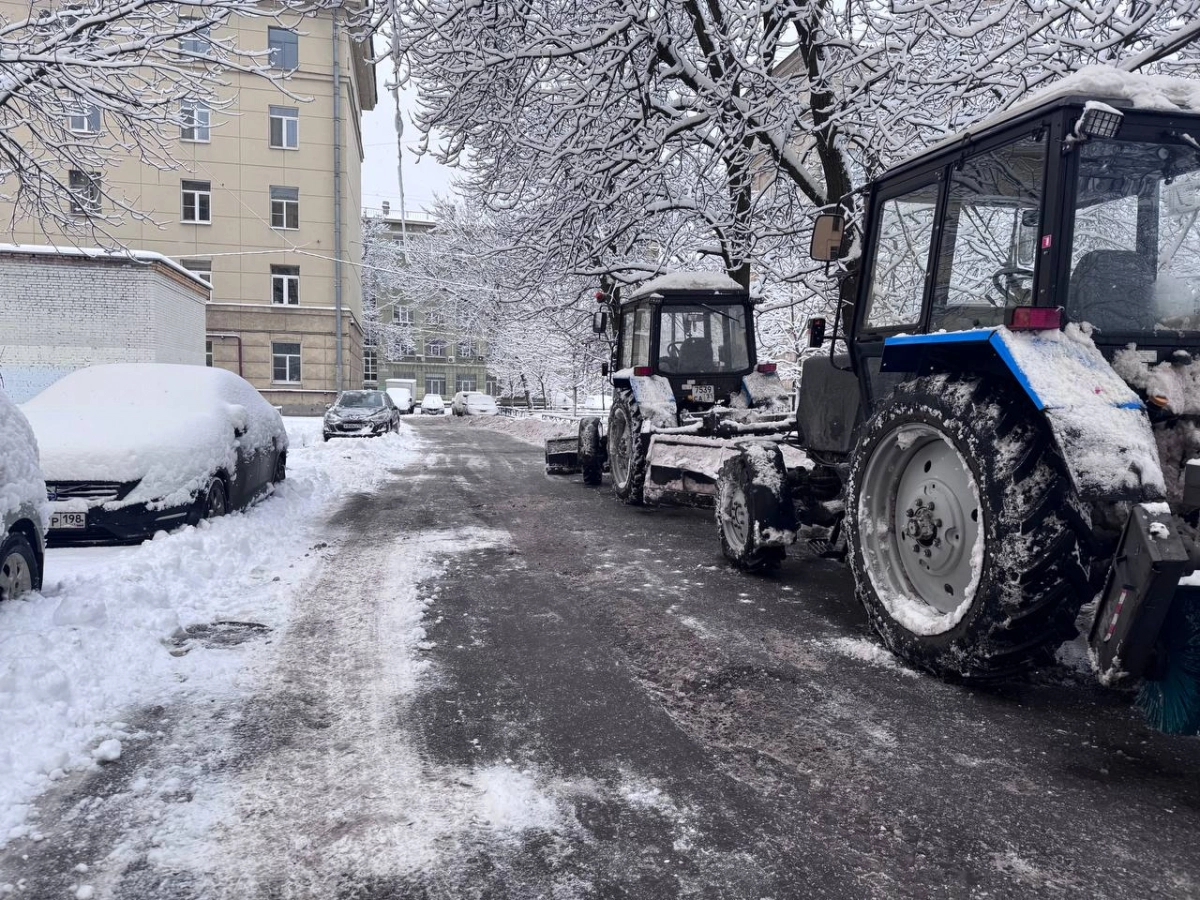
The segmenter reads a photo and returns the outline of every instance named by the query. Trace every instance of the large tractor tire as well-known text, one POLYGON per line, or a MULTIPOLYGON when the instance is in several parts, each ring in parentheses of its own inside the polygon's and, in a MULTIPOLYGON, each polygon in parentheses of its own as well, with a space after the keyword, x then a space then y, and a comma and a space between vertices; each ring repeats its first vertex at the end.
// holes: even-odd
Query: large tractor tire
POLYGON ((602 480, 603 458, 600 431, 600 419, 596 417, 586 417, 580 420, 578 442, 578 458, 584 483, 588 485, 600 485, 602 480))
POLYGON ((750 572, 768 572, 777 569, 785 557, 787 544, 794 540, 796 528, 795 510, 787 486, 787 474, 779 447, 762 444, 748 447, 722 465, 718 478, 718 493, 716 505, 716 520, 722 549, 727 559, 737 568, 750 572))
POLYGON ((643 419, 638 405, 630 390, 620 390, 615 393, 609 417, 608 442, 608 456, 613 488, 618 497, 626 503, 632 505, 642 505, 647 465, 648 440, 641 433, 643 419))
POLYGON ((852 457, 847 499, 848 541, 857 594, 885 645, 911 664, 942 676, 973 680, 999 679, 1051 661, 1056 647, 1075 635, 1074 619, 1088 592, 1088 524, 1049 431, 1025 396, 1008 384, 984 377, 925 376, 901 385, 865 425, 852 457))

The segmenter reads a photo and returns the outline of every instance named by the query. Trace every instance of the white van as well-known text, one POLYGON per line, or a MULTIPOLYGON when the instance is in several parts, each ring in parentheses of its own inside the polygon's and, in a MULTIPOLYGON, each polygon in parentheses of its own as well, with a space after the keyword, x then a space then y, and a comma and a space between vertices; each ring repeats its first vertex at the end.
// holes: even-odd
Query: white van
POLYGON ((414 411, 415 402, 413 398, 412 391, 406 387, 387 387, 385 392, 390 397, 397 408, 402 415, 410 414, 414 411))

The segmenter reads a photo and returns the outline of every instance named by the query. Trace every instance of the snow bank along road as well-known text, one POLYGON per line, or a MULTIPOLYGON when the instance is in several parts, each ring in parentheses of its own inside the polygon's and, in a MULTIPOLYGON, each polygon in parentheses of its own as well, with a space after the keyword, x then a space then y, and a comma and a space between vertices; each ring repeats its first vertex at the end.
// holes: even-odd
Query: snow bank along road
POLYGON ((723 565, 707 513, 623 508, 604 490, 543 476, 540 451, 505 435, 449 419, 428 419, 391 441, 314 448, 309 478, 360 487, 327 519, 286 516, 269 502, 243 518, 264 517, 288 536, 267 548, 234 517, 205 531, 155 541, 101 575, 82 569, 49 585, 45 604, 83 592, 85 576, 147 610, 158 591, 182 620, 256 622, 192 629, 125 664, 122 612, 106 601, 106 618, 76 617, 79 663, 78 675, 33 605, 0 621, 11 631, 25 629, 52 652, 61 671, 0 677, 5 722, 16 704, 9 685, 36 683, 53 720, 60 705, 101 711, 123 684, 130 700, 98 731, 68 722, 21 745, 5 744, 7 770, 27 776, 26 802, 54 776, 0 851, 0 891, 37 898, 674 898, 1115 898, 1200 896, 1200 742, 1148 733, 1124 702, 1065 668, 998 692, 970 691, 909 673, 867 638, 843 568, 794 554, 776 579, 748 579, 723 565), (42 780, 20 759, 40 752, 44 740, 66 755, 42 780), (167 546, 217 540, 236 564, 167 546), (378 480, 358 468, 376 453, 378 480), (90 747, 102 760, 77 767, 90 747))

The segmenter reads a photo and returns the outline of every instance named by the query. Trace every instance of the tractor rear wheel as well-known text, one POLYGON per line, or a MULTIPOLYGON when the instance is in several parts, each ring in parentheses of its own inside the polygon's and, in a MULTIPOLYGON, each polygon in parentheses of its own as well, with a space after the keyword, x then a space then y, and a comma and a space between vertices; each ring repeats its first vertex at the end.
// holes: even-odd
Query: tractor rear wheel
POLYGON ((771 571, 779 567, 786 555, 786 544, 794 540, 796 525, 794 508, 787 489, 786 469, 778 446, 757 445, 746 448, 736 456, 725 461, 719 473, 716 518, 722 550, 727 559, 737 568, 750 572, 771 571))
POLYGON ((1088 590, 1088 523, 1048 430, 1028 401, 1015 387, 991 379, 943 375, 922 377, 901 385, 868 421, 852 456, 847 506, 847 526, 856 591, 876 631, 891 650, 914 665, 944 676, 980 680, 1001 678, 1051 661, 1056 647, 1075 634, 1074 620, 1088 590))
POLYGON ((586 417, 580 420, 578 443, 578 458, 582 473, 584 483, 588 485, 600 485, 602 480, 603 461, 601 449, 600 426, 600 418, 592 417, 586 417))
POLYGON ((647 460, 648 441, 641 433, 643 421, 639 406, 630 390, 618 390, 614 396, 609 418, 608 443, 608 456, 614 491, 626 504, 638 505, 642 503, 647 460))

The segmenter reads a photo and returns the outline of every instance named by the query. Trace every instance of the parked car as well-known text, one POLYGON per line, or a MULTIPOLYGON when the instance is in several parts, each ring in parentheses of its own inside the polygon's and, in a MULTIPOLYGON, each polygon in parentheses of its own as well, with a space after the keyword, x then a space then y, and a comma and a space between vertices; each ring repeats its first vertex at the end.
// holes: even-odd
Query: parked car
POLYGON ((199 366, 145 363, 102 365, 80 369, 59 380, 22 407, 37 438, 50 506, 49 542, 125 542, 248 506, 285 478, 288 440, 281 416, 248 382, 228 370, 199 366))
POLYGON ((444 400, 440 394, 432 393, 427 393, 424 397, 421 403, 421 413, 425 415, 444 415, 446 406, 444 400))
POLYGON ((499 410, 495 399, 486 393, 467 391, 461 391, 454 396, 451 406, 454 416, 493 416, 498 415, 499 410))
POLYGON ((39 464, 37 442, 28 422, 16 405, 0 389, 0 601, 15 599, 25 593, 41 588, 44 568, 45 534, 50 516, 45 484, 39 464))
POLYGON ((377 390, 343 391, 325 413, 323 428, 323 438, 327 441, 332 437, 368 437, 398 431, 400 414, 392 399, 387 393, 377 390))
POLYGON ((388 387, 385 392, 388 397, 390 397, 400 414, 405 415, 413 413, 416 405, 411 390, 407 388, 388 387))

